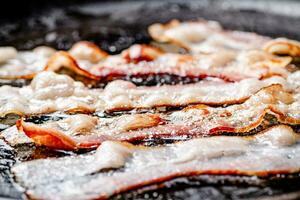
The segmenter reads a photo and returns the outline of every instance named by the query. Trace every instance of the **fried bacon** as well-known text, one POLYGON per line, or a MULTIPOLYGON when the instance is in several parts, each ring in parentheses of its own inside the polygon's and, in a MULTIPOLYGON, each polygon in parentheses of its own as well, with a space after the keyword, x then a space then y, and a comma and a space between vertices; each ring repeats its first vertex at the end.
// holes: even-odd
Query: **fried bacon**
POLYGON ((0 87, 1 96, 0 100, 1 104, 0 111, 0 116, 3 117, 10 114, 25 115, 29 115, 45 113, 49 113, 57 111, 88 113, 99 111, 120 111, 145 108, 148 109, 162 106, 175 107, 198 103, 210 105, 219 105, 239 103, 244 101, 250 96, 263 88, 273 84, 280 84, 286 87, 286 80, 280 77, 274 77, 264 80, 250 79, 246 79, 239 82, 231 83, 218 79, 206 80, 195 84, 179 85, 167 85, 159 87, 138 87, 129 82, 118 80, 107 85, 105 89, 90 89, 84 86, 81 82, 77 82, 65 75, 58 75, 52 72, 41 72, 32 81, 30 85, 20 88, 5 86, 0 87))
POLYGON ((173 43, 182 47, 186 49, 192 53, 207 53, 218 52, 223 50, 230 51, 236 51, 254 49, 261 49, 264 44, 270 40, 268 37, 261 36, 254 33, 245 32, 237 31, 226 31, 222 28, 220 24, 214 21, 207 21, 203 20, 184 22, 180 22, 177 20, 173 20, 166 24, 154 24, 149 27, 148 31, 151 36, 155 40, 159 42, 166 42, 173 43))
POLYGON ((213 135, 223 133, 240 134, 249 132, 260 125, 263 121, 266 113, 274 115, 279 122, 286 124, 300 124, 300 108, 299 93, 291 93, 287 92, 279 85, 274 85, 263 89, 243 103, 226 107, 211 107, 203 105, 197 105, 188 107, 180 111, 172 112, 168 114, 138 114, 124 115, 111 118, 99 118, 86 115, 73 115, 61 120, 53 122, 47 122, 43 124, 34 124, 29 122, 19 121, 17 127, 29 137, 38 145, 44 145, 52 148, 59 149, 74 150, 82 148, 93 148, 99 145, 106 140, 129 141, 138 141, 151 138, 183 138, 197 137, 205 135, 213 135))
POLYGON ((300 171, 300 149, 299 136, 289 126, 279 125, 262 132, 251 137, 219 136, 195 139, 177 143, 162 147, 146 147, 134 146, 123 142, 107 141, 102 144, 94 154, 37 160, 21 163, 13 167, 12 171, 16 178, 17 182, 26 188, 26 192, 29 197, 35 199, 50 199, 54 197, 57 199, 105 199, 115 194, 137 188, 152 184, 159 183, 179 177, 198 175, 240 175, 265 177, 271 175, 292 174, 300 171))
POLYGON ((134 45, 123 51, 120 55, 109 56, 97 46, 88 42, 78 42, 68 51, 56 51, 47 47, 40 47, 30 52, 15 52, 10 48, 6 48, 7 54, 3 54, 3 63, 0 70, 0 78, 14 78, 32 79, 39 71, 52 71, 59 72, 66 70, 68 74, 76 77, 79 76, 91 81, 100 82, 108 82, 117 78, 138 77, 136 78, 152 75, 172 75, 181 77, 196 78, 216 77, 231 81, 238 81, 243 79, 252 77, 262 79, 273 75, 288 76, 288 71, 284 68, 291 63, 292 58, 288 56, 284 57, 280 57, 266 52, 260 49, 252 49, 244 51, 235 52, 219 50, 218 52, 206 53, 200 53, 193 55, 186 55, 174 53, 166 53, 156 48, 146 45, 134 45), (1 75, 3 70, 3 77, 1 75))

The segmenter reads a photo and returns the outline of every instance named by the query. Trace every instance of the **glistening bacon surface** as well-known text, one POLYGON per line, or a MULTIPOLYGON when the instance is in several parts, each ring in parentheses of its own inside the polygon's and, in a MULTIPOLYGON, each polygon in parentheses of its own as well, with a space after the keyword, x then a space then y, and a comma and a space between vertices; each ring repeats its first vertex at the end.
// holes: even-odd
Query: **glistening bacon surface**
POLYGON ((129 141, 136 141, 148 138, 176 138, 174 139, 195 137, 218 134, 226 132, 234 134, 240 133, 245 133, 259 126, 263 121, 266 113, 274 115, 281 123, 290 124, 300 124, 300 109, 299 93, 289 93, 283 90, 282 86, 278 85, 274 85, 260 91, 241 104, 225 107, 210 107, 203 105, 199 105, 188 107, 180 111, 173 112, 168 114, 136 114, 126 115, 110 118, 99 118, 86 115, 74 115, 58 121, 41 124, 34 124, 29 122, 19 121, 17 125, 19 130, 23 132, 37 144, 47 146, 51 148, 60 149, 73 150, 83 148, 94 148, 106 140, 129 141))
POLYGON ((107 198, 114 194, 151 184, 161 182, 182 176, 186 176, 206 174, 221 175, 235 175, 258 176, 262 177, 270 175, 287 174, 299 172, 300 168, 300 154, 299 135, 294 132, 290 127, 281 125, 273 127, 266 131, 251 137, 242 137, 220 136, 196 139, 163 147, 143 147, 133 146, 127 143, 123 143, 108 141, 103 143, 97 150, 95 154, 72 157, 65 157, 57 159, 45 159, 26 162, 16 165, 12 170, 15 175, 17 181, 24 187, 30 198, 37 199, 102 199, 107 198), (111 169, 108 173, 106 169, 111 169))
POLYGON ((268 37, 261 36, 254 33, 245 32, 237 31, 226 31, 222 28, 220 24, 214 21, 209 21, 201 20, 195 21, 181 22, 174 20, 166 24, 154 24, 150 26, 148 30, 153 39, 160 42, 166 42, 173 43, 182 47, 188 50, 192 53, 196 53, 203 52, 208 53, 215 52, 219 52, 220 50, 235 51, 254 49, 261 49, 264 44, 270 40, 268 37))
POLYGON ((264 80, 250 79, 246 79, 239 82, 229 83, 219 79, 205 80, 195 84, 179 85, 169 85, 158 87, 138 87, 130 82, 122 81, 115 81, 107 85, 105 89, 90 89, 84 86, 81 82, 77 82, 65 75, 58 75, 52 72, 41 72, 34 78, 29 86, 18 88, 7 86, 0 87, 0 91, 1 95, 0 100, 1 104, 0 111, 0 116, 4 117, 9 114, 25 115, 29 115, 54 112, 59 111, 88 113, 96 111, 115 111, 145 108, 147 109, 155 107, 164 106, 173 107, 199 103, 211 105, 220 105, 244 102, 247 98, 261 89, 270 85, 278 83, 286 86, 286 80, 280 77, 274 77, 264 80))

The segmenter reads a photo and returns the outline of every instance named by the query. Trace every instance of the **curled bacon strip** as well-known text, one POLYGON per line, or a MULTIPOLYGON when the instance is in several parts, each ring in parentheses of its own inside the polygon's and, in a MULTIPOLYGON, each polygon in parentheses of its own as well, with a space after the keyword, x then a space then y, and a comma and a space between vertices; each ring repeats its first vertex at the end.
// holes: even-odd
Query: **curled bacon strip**
POLYGON ((85 115, 74 115, 62 120, 53 122, 47 122, 44 124, 35 124, 21 120, 17 123, 18 128, 39 145, 43 145, 57 149, 70 149, 74 150, 82 148, 93 148, 106 140, 131 141, 138 141, 147 138, 178 138, 197 137, 205 135, 213 135, 226 132, 233 133, 246 133, 261 125, 267 112, 273 115, 281 122, 287 124, 300 124, 299 101, 296 94, 292 94, 283 90, 282 86, 278 85, 273 85, 262 90, 248 99, 244 103, 223 108, 210 107, 202 105, 191 106, 179 111, 167 114, 134 114, 111 118, 106 119, 93 117, 85 115), (58 140, 62 143, 66 143, 66 145, 56 145, 58 140), (70 146, 68 141, 72 141, 72 145, 70 146))
POLYGON ((284 38, 278 38, 273 40, 272 40, 265 44, 264 49, 267 52, 272 54, 281 55, 289 55, 295 57, 300 57, 300 43, 297 41, 284 38))
POLYGON ((222 136, 194 139, 161 147, 146 147, 134 146, 124 142, 105 141, 94 154, 37 160, 21 163, 14 166, 12 170, 18 182, 25 188, 28 195, 34 199, 48 199, 54 196, 57 199, 105 199, 115 194, 133 189, 139 188, 149 184, 160 183, 177 177, 199 175, 240 175, 265 177, 271 175, 289 174, 298 173, 300 170, 300 149, 299 136, 288 126, 281 125, 275 126, 252 137, 222 136), (108 172, 104 169, 110 169, 108 172))
POLYGON ((88 67, 89 69, 89 65, 96 63, 105 58, 109 55, 108 54, 102 50, 96 45, 90 42, 84 41, 82 41, 80 42, 75 43, 69 51, 69 52, 64 51, 60 51, 58 52, 50 58, 44 70, 49 71, 58 71, 62 68, 64 67, 68 69, 70 71, 78 75, 80 75, 89 79, 96 80, 100 79, 95 75, 89 72, 88 67), (89 63, 86 65, 80 64, 82 63, 80 62, 89 63))
MULTIPOLYGON (((74 73, 93 80, 93 79, 97 80, 99 78, 86 70, 80 67, 79 66, 74 58, 68 53, 64 51, 60 51, 56 53, 49 59, 49 60, 46 67, 43 69, 46 71, 58 71, 62 68, 64 67, 74 73)), ((93 53, 91 56, 93 57, 93 53)))

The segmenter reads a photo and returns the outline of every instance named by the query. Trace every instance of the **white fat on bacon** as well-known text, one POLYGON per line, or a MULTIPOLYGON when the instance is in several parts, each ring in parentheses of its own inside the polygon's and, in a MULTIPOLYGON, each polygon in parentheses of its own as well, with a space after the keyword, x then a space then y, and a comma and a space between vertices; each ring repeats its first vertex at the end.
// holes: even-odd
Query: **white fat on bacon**
POLYGON ((226 31, 222 29, 221 25, 216 22, 212 21, 207 21, 203 20, 186 22, 181 22, 174 20, 166 24, 154 24, 150 26, 148 30, 150 34, 156 41, 163 42, 170 42, 180 46, 188 50, 193 53, 205 52, 206 53, 218 52, 222 50, 236 51, 254 49, 260 49, 270 38, 262 36, 253 33, 237 31, 226 31))
POLYGON ((289 134, 291 133, 291 129, 287 128, 270 128, 272 129, 268 130, 268 134, 259 134, 255 136, 256 143, 257 142, 261 144, 264 144, 278 146, 279 148, 296 144, 299 140, 299 135, 297 134, 289 134))
POLYGON ((221 136, 217 138, 211 137, 191 140, 183 143, 179 145, 174 145, 174 153, 176 154, 176 158, 169 160, 169 162, 174 163, 182 163, 190 161, 195 160, 195 159, 205 161, 209 159, 217 158, 225 156, 232 156, 236 155, 243 154, 249 145, 249 141, 236 137, 231 137, 221 136), (226 144, 226 146, 223 145, 226 144))
POLYGON ((61 122, 59 122, 56 124, 57 128, 61 129, 62 130, 71 130, 69 131, 75 134, 83 134, 87 132, 90 132, 97 124, 97 119, 94 117, 88 115, 78 114, 79 115, 74 115, 67 119, 61 122))
POLYGON ((76 84, 70 77, 66 76, 57 76, 52 73, 42 73, 44 74, 40 74, 37 78, 32 81, 30 85, 32 90, 35 91, 33 98, 39 99, 42 100, 50 99, 54 99, 58 97, 64 97, 71 96, 74 92, 75 84, 76 84))
POLYGON ((264 118, 267 113, 272 114, 278 121, 282 123, 295 125, 300 124, 300 108, 299 94, 285 91, 281 85, 273 85, 264 89, 253 95, 243 103, 224 107, 211 107, 203 105, 197 105, 188 107, 181 110, 165 114, 135 114, 125 115, 108 118, 98 118, 85 115, 74 115, 68 116, 64 119, 52 122, 46 122, 42 124, 35 124, 22 121, 19 125, 19 129, 32 138, 36 144, 47 146, 51 148, 58 149, 74 150, 82 148, 93 148, 99 145, 106 140, 129 141, 138 141, 151 138, 162 138, 181 139, 206 135, 212 135, 226 132, 231 134, 246 133, 256 128, 266 122, 264 118), (72 145, 65 145, 57 146, 55 142, 59 140, 63 143, 66 141, 72 141, 72 145), (46 138, 41 142, 40 138, 46 138))
POLYGON ((300 171, 300 153, 299 136, 288 126, 281 125, 273 127, 254 136, 248 137, 214 136, 216 137, 194 139, 189 141, 177 143, 162 147, 144 147, 134 146, 127 143, 122 143, 109 141, 103 143, 94 154, 56 158, 50 158, 25 162, 15 165, 12 169, 17 181, 25 188, 28 195, 34 199, 51 199, 54 195, 56 199, 86 199, 107 198, 122 191, 126 191, 132 188, 141 187, 145 185, 161 182, 182 176, 207 174, 222 175, 250 175, 263 176, 294 173, 300 171), (123 168, 121 170, 101 171, 105 169, 113 169, 123 168))
POLYGON ((95 160, 94 162, 98 163, 97 168, 98 171, 104 169, 109 169, 114 168, 116 169, 124 166, 126 162, 128 157, 132 156, 134 150, 133 146, 120 143, 111 141, 106 141, 108 142, 105 142, 99 147, 94 155, 95 160))
POLYGON ((138 87, 129 82, 123 81, 117 81, 109 83, 104 90, 100 89, 90 89, 84 86, 81 82, 77 82, 65 75, 59 75, 52 72, 42 72, 35 77, 30 85, 20 88, 5 86, 0 87, 1 97, 0 117, 4 117, 8 114, 13 113, 20 115, 28 115, 53 112, 57 111, 80 112, 127 110, 137 108, 149 108, 161 106, 182 106, 197 103, 202 103, 212 105, 217 105, 230 104, 242 102, 250 96, 263 88, 273 84, 280 84, 285 87, 289 87, 284 79, 280 77, 274 77, 264 80, 250 79, 246 79, 239 82, 230 83, 217 79, 202 81, 198 83, 185 85, 172 85, 156 87, 138 87))

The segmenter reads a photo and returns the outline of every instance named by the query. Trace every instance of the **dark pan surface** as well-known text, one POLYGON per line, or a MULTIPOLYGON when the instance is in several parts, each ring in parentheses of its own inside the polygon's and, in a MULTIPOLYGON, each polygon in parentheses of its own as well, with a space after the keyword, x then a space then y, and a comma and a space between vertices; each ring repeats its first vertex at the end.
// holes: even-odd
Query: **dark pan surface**
MULTIPOLYGON (((282 36, 300 40, 300 2, 294 1, 278 1, 274 0, 264 1, 243 1, 233 0, 219 1, 215 0, 211 1, 106 1, 97 2, 69 0, 64 2, 55 1, 31 1, 20 4, 24 12, 1 12, 0 27, 0 45, 12 45, 20 49, 30 49, 38 45, 49 45, 59 49, 67 49, 75 42, 81 40, 93 41, 112 54, 117 53, 135 43, 147 43, 151 41, 146 31, 149 24, 157 22, 166 22, 174 18, 184 20, 202 18, 220 21, 225 28, 257 32, 261 34, 276 37, 282 36)), ((181 178, 165 183, 163 188, 158 189, 152 186, 136 191, 115 196, 113 199, 220 199, 298 199, 300 195, 299 188, 300 182, 296 174, 291 178, 287 177, 283 179, 277 177, 266 180, 261 180, 256 178, 238 177, 219 177, 203 176, 192 178, 181 178)), ((16 152, 0 141, 0 196, 13 199, 25 199, 23 194, 13 181, 9 169, 18 159, 18 155, 22 155, 22 159, 33 152, 20 148, 16 152)))

